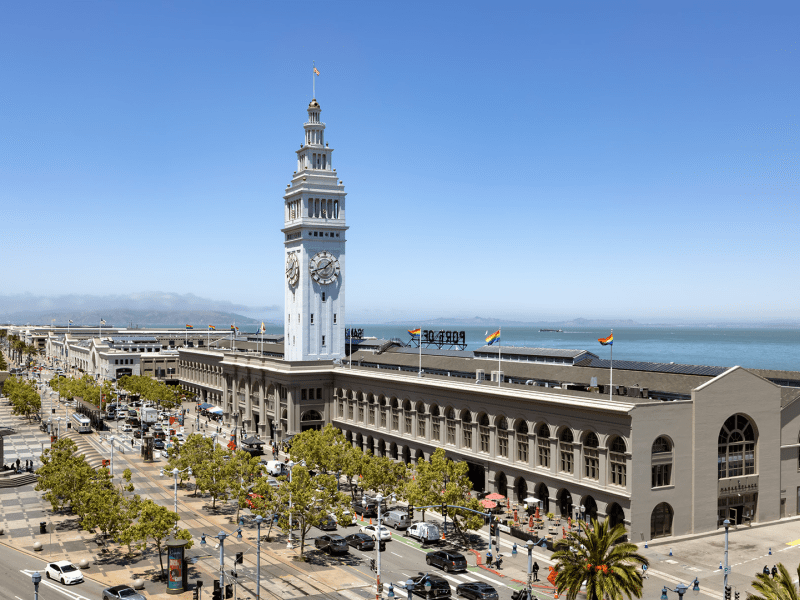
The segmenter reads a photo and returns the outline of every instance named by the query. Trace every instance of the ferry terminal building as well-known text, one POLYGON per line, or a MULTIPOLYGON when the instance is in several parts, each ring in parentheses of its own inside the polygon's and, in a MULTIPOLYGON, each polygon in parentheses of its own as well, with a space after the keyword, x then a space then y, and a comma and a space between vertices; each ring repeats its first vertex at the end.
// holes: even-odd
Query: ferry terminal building
POLYGON ((800 513, 800 372, 789 372, 616 361, 613 391, 610 387, 608 363, 587 352, 529 348, 503 349, 502 371, 498 371, 496 348, 489 346, 470 352, 423 350, 421 375, 417 351, 387 343, 357 344, 352 355, 345 356, 345 295, 346 193, 334 167, 317 101, 311 100, 293 175, 284 192, 285 313, 283 341, 257 346, 237 345, 237 351, 179 348, 178 374, 181 384, 201 400, 215 404, 256 434, 277 439, 332 422, 351 442, 369 452, 409 463, 443 448, 451 459, 467 461, 475 490, 492 490, 519 501, 533 494, 547 511, 572 516, 583 514, 625 523, 632 541, 715 530, 727 518, 736 524, 772 521, 800 513))

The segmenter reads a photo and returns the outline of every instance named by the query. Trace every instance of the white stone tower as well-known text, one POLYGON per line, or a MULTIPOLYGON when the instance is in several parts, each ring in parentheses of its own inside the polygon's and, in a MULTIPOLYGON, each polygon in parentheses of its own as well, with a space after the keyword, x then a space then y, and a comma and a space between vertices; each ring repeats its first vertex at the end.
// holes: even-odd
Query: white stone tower
POLYGON ((305 141, 297 152, 297 169, 285 192, 285 225, 282 231, 285 236, 285 327, 284 354, 287 361, 330 360, 344 356, 345 311, 345 195, 344 188, 332 166, 332 151, 324 140, 325 124, 320 121, 320 106, 314 98, 308 106, 308 122, 304 123, 305 141))

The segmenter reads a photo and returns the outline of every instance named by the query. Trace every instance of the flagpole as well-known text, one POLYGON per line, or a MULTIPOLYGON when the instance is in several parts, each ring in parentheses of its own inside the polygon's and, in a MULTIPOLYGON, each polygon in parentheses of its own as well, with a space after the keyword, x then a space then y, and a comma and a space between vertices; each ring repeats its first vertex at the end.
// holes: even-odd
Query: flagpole
POLYGON ((315 61, 312 61, 312 99, 315 99, 315 75, 314 71, 315 67, 315 61))
POLYGON ((500 334, 498 341, 498 387, 500 387, 502 378, 501 357, 501 348, 502 338, 501 327, 497 330, 500 334))
POLYGON ((612 400, 613 390, 613 329, 611 329, 612 341, 610 348, 610 391, 610 400, 612 400))
POLYGON ((421 336, 421 327, 419 328, 420 332, 418 337, 419 355, 419 377, 422 377, 422 357, 421 336))

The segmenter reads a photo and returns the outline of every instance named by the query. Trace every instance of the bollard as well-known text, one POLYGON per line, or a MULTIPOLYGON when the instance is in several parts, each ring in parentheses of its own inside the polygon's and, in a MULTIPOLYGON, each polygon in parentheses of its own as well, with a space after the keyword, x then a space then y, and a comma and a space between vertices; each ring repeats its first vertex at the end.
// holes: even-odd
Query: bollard
POLYGON ((673 556, 673 552, 671 547, 669 550, 669 556, 673 556))
POLYGON ((648 543, 646 540, 644 545, 645 549, 648 548, 648 543))
POLYGON ((720 562, 719 566, 719 570, 722 570, 723 569, 722 562, 720 562))
POLYGON ((769 555, 772 555, 772 551, 770 546, 769 551, 769 555))
POLYGON ((516 543, 513 543, 512 548, 512 556, 516 556, 517 552, 517 547, 516 543))

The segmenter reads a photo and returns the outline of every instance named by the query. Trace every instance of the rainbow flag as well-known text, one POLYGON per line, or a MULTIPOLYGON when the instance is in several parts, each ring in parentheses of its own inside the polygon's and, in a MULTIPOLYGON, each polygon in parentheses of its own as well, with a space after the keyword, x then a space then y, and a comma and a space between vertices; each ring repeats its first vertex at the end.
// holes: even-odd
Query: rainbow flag
POLYGON ((613 345, 613 332, 612 334, 605 338, 599 339, 598 340, 600 344, 605 345, 613 345))
POLYGON ((492 345, 495 342, 500 340, 500 329, 497 330, 497 331, 489 335, 485 338, 485 340, 488 345, 492 345))
POLYGON ((209 331, 210 330, 215 330, 215 326, 210 324, 208 326, 209 331))
POLYGON ((189 324, 186 324, 185 328, 188 330, 193 329, 193 326, 189 324))
POLYGON ((232 324, 230 328, 232 332, 233 331, 236 331, 236 327, 232 324))
POLYGON ((413 330, 409 329, 408 332, 412 337, 419 337, 421 334, 421 329, 419 328, 413 330))
POLYGON ((265 325, 263 321, 261 324, 260 331, 260 333, 263 334, 265 333, 265 325))

